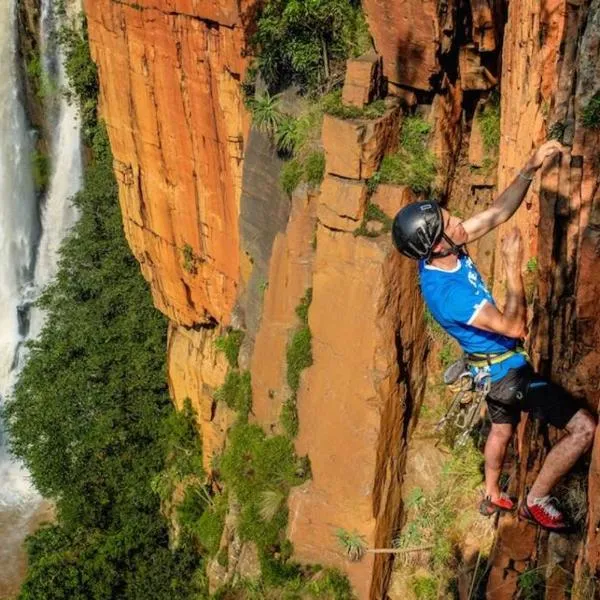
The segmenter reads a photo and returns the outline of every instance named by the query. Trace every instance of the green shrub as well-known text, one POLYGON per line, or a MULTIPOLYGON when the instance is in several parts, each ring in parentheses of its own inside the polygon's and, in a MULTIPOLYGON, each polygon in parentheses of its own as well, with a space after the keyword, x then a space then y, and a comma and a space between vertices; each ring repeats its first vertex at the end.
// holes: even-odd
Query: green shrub
POLYGON ((371 189, 379 183, 386 183, 410 186, 415 192, 429 192, 437 174, 437 162, 434 154, 427 149, 427 139, 431 127, 421 117, 411 116, 404 120, 400 134, 399 148, 397 152, 384 158, 378 171, 370 184, 371 189))
POLYGON ((527 570, 519 575, 518 580, 518 588, 520 593, 520 597, 524 600, 543 600, 545 596, 545 582, 540 568, 533 568, 527 570))
POLYGON ((231 370, 227 373, 224 384, 214 393, 214 398, 218 401, 222 401, 230 408, 238 412, 242 420, 246 420, 252 406, 252 397, 251 376, 249 371, 239 372, 236 370, 231 370))
POLYGON ((280 96, 279 94, 272 95, 266 90, 264 93, 247 101, 247 105, 252 115, 252 122, 255 127, 261 131, 273 137, 286 118, 279 108, 280 96))
POLYGON ((281 424, 285 432, 289 437, 294 438, 298 435, 299 423, 296 401, 296 396, 292 394, 292 397, 287 399, 282 406, 280 417, 281 424))
POLYGON ((433 577, 427 576, 417 576, 412 579, 412 588, 417 600, 436 600, 438 597, 438 583, 433 577))
POLYGON ((335 569, 327 568, 322 571, 315 579, 308 584, 306 590, 312 597, 319 598, 324 598, 332 600, 355 600, 355 596, 349 581, 347 577, 335 569))
POLYGON ((220 542, 224 526, 226 513, 226 504, 220 503, 214 508, 209 508, 204 511, 194 528, 194 530, 201 545, 207 552, 209 556, 215 556, 219 550, 220 542))
POLYGON ((88 144, 92 144, 97 120, 97 99, 99 88, 96 64, 91 59, 88 42, 87 23, 82 14, 79 25, 75 26, 66 26, 61 29, 58 38, 65 55, 65 68, 72 92, 68 92, 68 96, 77 100, 82 118, 82 130, 84 141, 88 144))
POLYGON ((324 112, 341 119, 375 119, 381 117, 385 113, 386 105, 384 99, 376 100, 366 105, 362 108, 343 104, 342 97, 342 89, 337 89, 323 96, 321 102, 324 112))
POLYGON ((328 78, 342 72, 347 56, 361 54, 370 47, 370 36, 358 2, 354 0, 267 0, 256 21, 256 32, 252 41, 258 69, 270 90, 282 89, 295 82, 303 91, 311 91, 324 84, 328 78))
POLYGON ((309 327, 304 327, 294 333, 287 349, 287 378, 288 384, 293 391, 297 391, 299 387, 300 374, 302 370, 312 365, 311 334, 309 327))
POLYGON ((298 160, 292 159, 284 164, 281 170, 280 177, 280 183, 283 190, 290 196, 299 184, 302 179, 304 172, 303 166, 298 160))
POLYGON ((198 270, 198 265, 201 261, 200 257, 196 254, 190 244, 186 243, 181 251, 183 258, 183 269, 187 272, 193 275, 197 274, 198 270))
POLYGON ((308 288, 305 293, 305 294, 298 305, 295 310, 296 314, 300 320, 304 325, 308 325, 308 312, 310 305, 312 301, 312 288, 308 288))
POLYGON ((166 458, 162 470, 155 475, 151 482, 151 488, 158 495, 162 502, 170 501, 176 486, 190 477, 196 480, 203 480, 205 475, 202 463, 202 444, 197 432, 195 413, 192 408, 189 399, 185 400, 183 411, 174 411, 163 423, 163 442, 166 454, 166 458))
POLYGON ((314 151, 307 156, 304 167, 306 180, 309 185, 316 186, 320 184, 323 180, 325 169, 325 155, 323 151, 314 151))
POLYGON ((584 127, 595 129, 600 128, 600 92, 596 92, 582 111, 582 123, 584 127))
POLYGON ((232 329, 222 336, 221 336, 215 340, 215 347, 224 353, 229 363, 230 367, 234 369, 238 367, 238 361, 239 351, 244 338, 244 331, 232 329))
POLYGON ((538 268, 538 264, 537 257, 536 258, 535 256, 530 258, 527 262, 526 267, 527 272, 532 273, 533 273, 537 272, 538 268))
POLYGON ((498 93, 493 93, 484 107, 482 111, 478 113, 477 117, 480 127, 484 145, 487 152, 495 154, 498 150, 500 142, 500 97, 498 93))
POLYGON ((363 220, 361 224, 353 233, 354 236, 376 237, 384 233, 388 233, 391 229, 392 225, 392 221, 379 206, 373 203, 369 202, 367 206, 363 220), (378 231, 369 231, 366 224, 370 221, 376 221, 382 223, 383 227, 378 231))
POLYGON ((280 491, 286 498, 291 486, 300 484, 302 480, 298 475, 298 461, 295 455, 292 441, 286 436, 267 437, 261 427, 239 422, 230 431, 228 447, 221 460, 221 474, 228 488, 234 491, 241 507, 239 526, 238 530, 242 538, 254 541, 263 555, 283 543, 283 534, 287 520, 287 510, 284 502, 270 521, 264 521, 261 516, 264 491, 280 491))
POLYGON ((47 189, 51 174, 51 169, 50 158, 46 153, 36 149, 31 153, 31 161, 32 173, 35 187, 37 192, 42 192, 47 189))

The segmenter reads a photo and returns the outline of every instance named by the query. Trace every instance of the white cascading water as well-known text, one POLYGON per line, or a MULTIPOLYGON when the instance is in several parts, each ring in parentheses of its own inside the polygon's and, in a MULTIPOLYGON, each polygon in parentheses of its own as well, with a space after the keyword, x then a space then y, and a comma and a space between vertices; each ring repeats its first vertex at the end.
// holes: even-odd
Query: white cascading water
MULTIPOLYGON (((81 188, 82 168, 79 120, 76 107, 57 95, 47 98, 45 109, 50 135, 50 154, 52 169, 47 192, 38 205, 31 171, 32 135, 28 130, 25 113, 21 100, 17 65, 16 30, 16 0, 0 0, 0 143, 0 333, 0 403, 10 393, 25 358, 24 342, 37 336, 43 327, 44 315, 39 309, 29 307, 56 274, 60 244, 78 216, 69 199, 81 188)), ((5 589, 14 592, 24 566, 22 543, 42 511, 42 500, 32 485, 27 472, 8 452, 5 434, 0 422, 0 583, 0 597, 5 589)), ((53 10, 54 0, 41 0, 41 60, 46 80, 54 80, 57 91, 66 85, 62 53, 51 38, 59 24, 53 10)), ((81 10, 79 5, 71 8, 81 10)))
MULTIPOLYGON (((31 172, 31 157, 32 146, 27 128, 24 110, 19 98, 19 90, 16 60, 16 27, 15 0, 1 0, 3 13, 0 17, 0 68, 3 72, 0 78, 0 251, 1 255, 0 268, 0 393, 4 399, 12 388, 17 371, 19 349, 27 334, 27 324, 24 304, 26 292, 32 281, 33 254, 39 233, 37 204, 31 172)), ((25 472, 7 453, 5 436, 3 431, 0 446, 0 506, 13 506, 34 494, 25 472)))
MULTIPOLYGON (((48 192, 42 207, 42 233, 35 262, 34 288, 37 293, 45 288, 55 276, 58 268, 58 252, 62 241, 77 219, 77 212, 69 200, 81 187, 82 179, 82 159, 80 139, 80 121, 77 108, 74 103, 69 104, 62 95, 53 103, 49 103, 46 110, 52 127, 52 143, 51 154, 53 167, 48 192)), ((42 61, 44 70, 60 89, 66 86, 66 78, 62 53, 51 37, 59 25, 53 10, 56 3, 52 0, 42 0, 41 23, 42 61)), ((35 307, 31 310, 29 335, 33 338, 40 334, 45 315, 35 307)))

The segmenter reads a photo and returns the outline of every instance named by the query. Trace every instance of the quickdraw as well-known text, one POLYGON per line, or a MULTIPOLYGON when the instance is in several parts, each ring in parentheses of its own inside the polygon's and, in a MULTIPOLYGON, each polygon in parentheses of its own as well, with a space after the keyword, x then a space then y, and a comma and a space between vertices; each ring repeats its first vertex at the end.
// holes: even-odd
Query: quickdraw
POLYGON ((447 411, 437 424, 435 430, 439 433, 450 425, 457 433, 454 444, 460 446, 467 442, 471 430, 477 422, 481 412, 481 406, 491 387, 491 379, 488 371, 480 371, 473 375, 469 370, 464 359, 459 359, 444 372, 444 381, 456 393, 447 411))

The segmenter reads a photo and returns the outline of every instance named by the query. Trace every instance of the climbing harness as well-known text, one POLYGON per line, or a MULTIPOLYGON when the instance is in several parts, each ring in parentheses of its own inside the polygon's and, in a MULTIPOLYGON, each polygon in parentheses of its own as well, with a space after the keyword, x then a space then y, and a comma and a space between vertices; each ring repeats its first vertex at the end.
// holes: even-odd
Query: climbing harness
POLYGON ((464 445, 468 439, 470 432, 477 422, 481 411, 482 404, 491 388, 491 378, 489 368, 519 354, 523 355, 529 362, 529 357, 526 351, 520 345, 503 353, 492 354, 468 353, 447 368, 443 375, 444 381, 455 393, 454 397, 446 413, 436 425, 436 432, 440 432, 450 425, 457 432, 454 445, 464 445))
POLYGON ((469 365, 464 357, 449 366, 444 373, 444 382, 456 393, 447 411, 437 424, 435 429, 439 434, 447 427, 452 427, 457 433, 454 443, 457 447, 463 445, 467 442, 471 431, 480 416, 482 403, 489 392, 491 385, 490 371, 482 370, 474 374, 469 369, 469 365))
POLYGON ((502 353, 491 354, 477 353, 466 353, 464 360, 468 367, 483 368, 498 364, 518 354, 523 355, 529 363, 529 356, 522 346, 516 346, 515 348, 502 353))

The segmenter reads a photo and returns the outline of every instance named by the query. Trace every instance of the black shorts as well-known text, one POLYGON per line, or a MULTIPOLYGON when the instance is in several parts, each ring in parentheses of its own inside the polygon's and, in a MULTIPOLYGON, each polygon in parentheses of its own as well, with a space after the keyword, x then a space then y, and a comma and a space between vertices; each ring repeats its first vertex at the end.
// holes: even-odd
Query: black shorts
POLYGON ((572 396, 557 384, 552 383, 537 375, 531 366, 528 364, 521 367, 509 370, 506 376, 491 384, 491 389, 486 399, 489 415, 492 423, 516 425, 519 421, 521 411, 529 412, 532 418, 538 419, 560 429, 564 429, 566 425, 579 409, 583 408, 583 403, 572 396))

